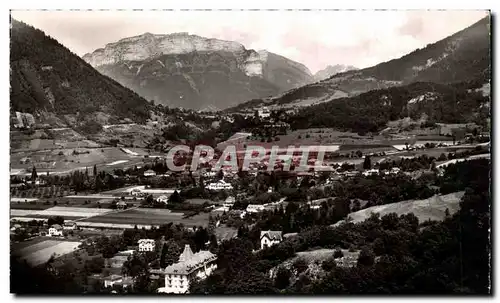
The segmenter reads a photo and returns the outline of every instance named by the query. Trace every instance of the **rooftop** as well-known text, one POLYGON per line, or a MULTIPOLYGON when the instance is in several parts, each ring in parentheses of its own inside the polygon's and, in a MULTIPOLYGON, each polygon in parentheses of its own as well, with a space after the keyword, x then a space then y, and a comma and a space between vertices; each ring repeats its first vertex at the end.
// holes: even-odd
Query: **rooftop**
POLYGON ((165 268, 165 274, 188 274, 201 266, 206 262, 215 260, 217 256, 209 251, 200 251, 196 253, 193 253, 189 245, 186 245, 183 252, 179 258, 179 262, 169 266, 165 268))
POLYGON ((276 240, 281 241, 282 239, 282 231, 261 231, 261 237, 260 235, 261 240, 264 236, 266 236, 271 240, 276 240))
POLYGON ((63 228, 60 226, 62 225, 56 224, 53 225, 49 228, 54 228, 58 230, 63 228))

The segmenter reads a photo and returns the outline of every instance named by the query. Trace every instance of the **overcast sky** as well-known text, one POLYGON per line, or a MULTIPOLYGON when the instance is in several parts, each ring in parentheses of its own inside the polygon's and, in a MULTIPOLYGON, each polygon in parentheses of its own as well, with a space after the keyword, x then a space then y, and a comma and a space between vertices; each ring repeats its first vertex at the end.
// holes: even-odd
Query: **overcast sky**
POLYGON ((40 29, 60 42, 80 56, 123 38, 142 34, 146 32, 157 34, 165 34, 177 32, 186 32, 206 37, 240 42, 248 49, 264 49, 284 56, 304 64, 314 73, 328 65, 340 64, 353 65, 361 68, 371 66, 381 62, 400 57, 416 49, 444 38, 472 24, 488 14, 484 11, 174 11, 12 11, 13 17, 40 29))

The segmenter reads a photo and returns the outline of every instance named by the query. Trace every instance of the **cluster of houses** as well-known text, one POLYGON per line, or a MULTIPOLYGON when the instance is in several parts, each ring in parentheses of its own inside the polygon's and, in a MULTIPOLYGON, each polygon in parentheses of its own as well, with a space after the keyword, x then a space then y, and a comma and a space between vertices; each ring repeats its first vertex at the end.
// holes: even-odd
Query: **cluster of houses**
POLYGON ((233 190, 233 186, 229 183, 223 180, 218 180, 217 182, 213 182, 208 184, 205 188, 211 190, 215 191, 228 190, 233 190))

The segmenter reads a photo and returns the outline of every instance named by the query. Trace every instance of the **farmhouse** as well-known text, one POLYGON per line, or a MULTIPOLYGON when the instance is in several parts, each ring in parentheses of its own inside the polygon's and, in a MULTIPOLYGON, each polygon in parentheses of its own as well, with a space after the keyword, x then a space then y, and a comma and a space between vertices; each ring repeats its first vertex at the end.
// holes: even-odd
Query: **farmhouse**
POLYGON ((218 191, 219 190, 232 190, 233 188, 233 186, 229 183, 228 183, 223 180, 219 180, 218 182, 214 183, 210 183, 207 187, 207 189, 212 190, 218 191))
POLYGON ((54 224, 49 228, 49 232, 48 235, 51 236, 62 236, 63 234, 63 228, 58 224, 54 224))
POLYGON ((74 222, 65 222, 63 226, 63 229, 66 230, 73 230, 77 229, 77 224, 74 222))
POLYGON ((279 243, 282 241, 282 231, 261 231, 260 242, 261 240, 261 249, 263 249, 279 243))
POLYGON ((152 239, 141 239, 138 241, 139 251, 142 252, 150 252, 154 251, 155 247, 155 241, 152 239))
POLYGON ((184 250, 180 257, 178 262, 165 268, 164 272, 165 276, 165 287, 158 289, 158 292, 165 293, 187 293, 191 282, 194 279, 206 279, 217 267, 216 263, 217 257, 212 253, 208 251, 200 251, 194 254, 189 245, 186 245, 184 250))
POLYGON ((150 176, 155 176, 156 174, 156 172, 152 170, 148 170, 144 172, 144 175, 145 177, 150 176))

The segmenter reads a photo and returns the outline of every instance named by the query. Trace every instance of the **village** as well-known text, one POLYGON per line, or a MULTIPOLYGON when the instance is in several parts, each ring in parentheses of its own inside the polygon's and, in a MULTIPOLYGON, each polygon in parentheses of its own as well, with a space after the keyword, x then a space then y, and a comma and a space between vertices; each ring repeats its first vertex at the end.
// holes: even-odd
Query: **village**
MULTIPOLYGON (((472 144, 457 142, 453 144, 417 144, 394 147, 358 150, 336 148, 326 154, 321 162, 317 161, 318 152, 313 149, 307 155, 307 161, 302 162, 300 150, 287 158, 284 150, 279 151, 279 156, 275 163, 269 163, 271 150, 266 146, 266 155, 250 165, 247 170, 241 170, 245 152, 237 148, 245 145, 241 139, 236 142, 238 169, 227 165, 213 171, 221 155, 220 150, 212 160, 203 162, 196 171, 189 171, 192 153, 176 153, 172 159, 177 166, 187 164, 184 171, 169 171, 167 163, 168 157, 142 157, 133 167, 101 171, 99 166, 65 175, 38 174, 34 164, 29 176, 23 177, 16 175, 11 176, 11 235, 13 253, 34 266, 65 259, 98 244, 101 237, 117 237, 128 230, 135 231, 134 242, 128 242, 124 250, 112 249, 99 268, 86 278, 88 285, 99 285, 116 293, 130 287, 137 281, 137 275, 130 275, 123 267, 142 255, 147 255, 143 261, 148 263, 148 281, 154 281, 157 293, 188 293, 190 282, 208 277, 217 267, 217 257, 212 251, 225 241, 236 238, 243 228, 251 228, 267 214, 286 212, 290 202, 298 207, 320 212, 331 199, 325 191, 326 187, 360 178, 419 178, 426 174, 439 175, 447 165, 476 158, 489 157, 489 144, 472 144), (157 233, 169 224, 178 226, 196 238, 197 244, 174 245, 180 254, 161 268, 160 259, 164 259, 172 244, 157 233), (303 171, 283 170, 284 166, 298 166, 306 162, 311 169, 303 171), (328 167, 328 170, 316 170, 315 167, 328 167), (149 234, 155 237, 139 237, 149 234)), ((264 250, 297 234, 273 229, 261 231, 254 252, 264 250)), ((353 211, 374 205, 369 201, 360 201, 353 211)), ((88 256, 87 262, 91 262, 97 257, 88 256)))

